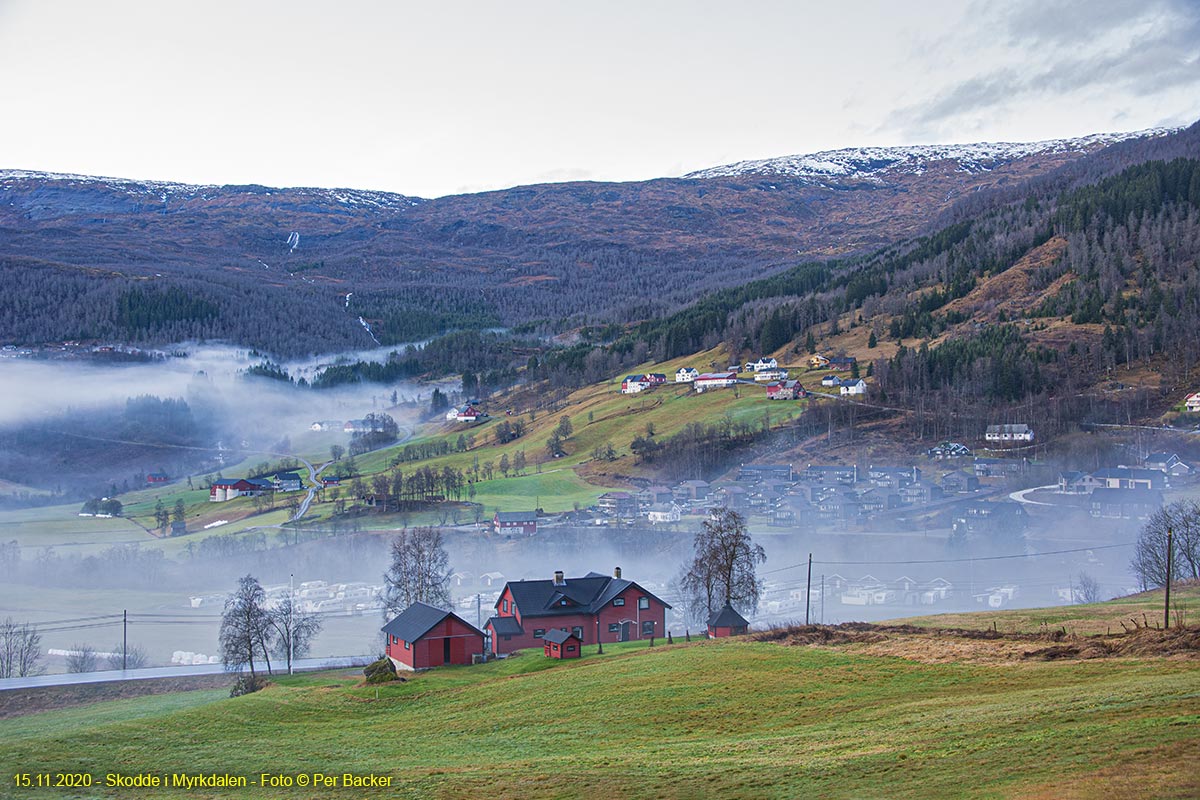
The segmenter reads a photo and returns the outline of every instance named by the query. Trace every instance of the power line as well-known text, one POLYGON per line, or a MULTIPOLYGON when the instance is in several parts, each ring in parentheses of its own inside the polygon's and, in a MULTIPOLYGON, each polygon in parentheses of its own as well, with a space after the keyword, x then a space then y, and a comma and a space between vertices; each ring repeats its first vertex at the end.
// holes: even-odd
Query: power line
MULTIPOLYGON (((1132 547, 1135 543, 1128 543, 1051 551, 1027 554, 1019 554, 966 558, 887 561, 860 560, 846 561, 832 561, 814 560, 813 564, 830 565, 910 565, 960 563, 1002 560, 1035 558, 1043 556, 1076 553, 1118 548, 1132 547)), ((776 573, 807 566, 807 561, 797 564, 762 572, 763 575, 776 573)))

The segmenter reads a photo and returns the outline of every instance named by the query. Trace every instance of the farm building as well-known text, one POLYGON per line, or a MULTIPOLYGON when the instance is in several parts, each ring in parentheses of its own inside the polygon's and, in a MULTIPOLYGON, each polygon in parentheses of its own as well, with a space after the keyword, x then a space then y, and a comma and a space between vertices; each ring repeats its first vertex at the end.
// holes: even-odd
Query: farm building
POLYGON ((572 633, 564 629, 554 629, 546 632, 543 638, 544 644, 544 657, 561 659, 581 657, 582 641, 572 633))
POLYGON ((732 371, 727 372, 705 373, 698 376, 693 383, 697 391, 702 392, 710 389, 725 388, 737 384, 737 373, 732 371))
POLYGON ((856 380, 846 380, 841 382, 839 388, 841 395, 862 395, 866 393, 867 384, 861 379, 856 380))
POLYGON ((833 388, 841 386, 841 378, 832 374, 824 376, 821 380, 821 385, 825 387, 833 388))
POLYGON ((793 400, 804 396, 805 392, 803 388, 798 381, 785 381, 787 380, 769 384, 766 388, 766 395, 768 399, 777 400, 793 400))
POLYGON ((733 608, 730 604, 726 603, 721 609, 711 614, 707 621, 707 633, 709 638, 721 638, 747 634, 749 622, 733 608))
POLYGON ((235 479, 215 478, 210 486, 210 502, 224 502, 245 495, 255 495, 259 490, 257 485, 245 479, 235 479))
POLYGON ((162 484, 168 482, 168 476, 162 472, 153 472, 146 475, 146 480, 147 484, 162 484))
POLYGON ((548 632, 555 629, 570 631, 581 644, 595 641, 618 642, 664 635, 665 613, 669 605, 636 583, 621 578, 620 568, 615 568, 613 578, 593 572, 578 578, 565 578, 563 571, 556 571, 552 580, 508 581, 495 605, 496 613, 484 626, 492 631, 492 649, 498 655, 529 647, 541 647, 548 632))
POLYGON ((458 422, 475 422, 481 419, 486 419, 488 414, 476 406, 468 404, 461 407, 455 410, 454 420, 458 422))
POLYGON ((285 472, 276 474, 272 483, 275 490, 284 492, 299 491, 303 488, 303 483, 299 474, 292 472, 285 472))
POLYGON ((533 511, 526 512, 496 512, 493 521, 494 533, 509 535, 517 533, 529 535, 535 534, 537 530, 537 514, 533 511))
POLYGON ((398 670, 414 670, 453 664, 471 664, 475 655, 484 653, 484 633, 452 613, 417 601, 381 629, 387 636, 386 653, 398 670))
POLYGON ((837 356, 829 359, 828 366, 832 369, 842 371, 851 371, 856 365, 858 360, 854 357, 842 356, 837 356))

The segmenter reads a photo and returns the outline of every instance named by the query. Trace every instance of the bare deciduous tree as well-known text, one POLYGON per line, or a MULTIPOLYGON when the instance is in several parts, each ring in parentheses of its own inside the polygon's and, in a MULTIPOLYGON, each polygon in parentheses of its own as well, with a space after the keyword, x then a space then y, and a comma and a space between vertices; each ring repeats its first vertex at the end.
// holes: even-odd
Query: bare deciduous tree
POLYGON ((131 646, 123 653, 123 645, 119 643, 112 647, 106 659, 106 665, 109 670, 138 669, 145 667, 148 662, 148 657, 144 649, 136 645, 131 646))
POLYGON ((274 652, 284 660, 290 672, 294 659, 302 658, 309 652, 312 642, 321 630, 323 624, 315 615, 299 610, 290 596, 268 613, 268 618, 274 633, 274 652))
POLYGON ((687 614, 695 621, 701 621, 728 603, 744 613, 753 613, 757 607, 763 584, 756 574, 757 565, 766 561, 765 550, 752 542, 743 517, 730 508, 715 508, 695 537, 693 559, 684 566, 678 582, 687 614))
POLYGON ((223 663, 228 671, 239 671, 244 667, 249 668, 251 685, 256 685, 255 657, 261 654, 271 672, 268 652, 273 633, 265 605, 265 593, 258 581, 253 576, 247 575, 240 579, 238 589, 226 599, 219 635, 223 663))
POLYGON ((402 531, 393 539, 391 551, 392 557, 391 565, 384 577, 384 618, 398 614, 416 601, 439 607, 448 607, 450 603, 449 578, 450 573, 449 558, 444 546, 441 531, 435 528, 421 527, 402 531))
POLYGON ((40 636, 36 627, 26 623, 17 624, 9 616, 0 626, 0 678, 38 676, 43 670, 41 663, 40 636))
POLYGON ((1096 603, 1102 600, 1100 587, 1095 578, 1086 572, 1080 572, 1077 578, 1078 595, 1083 603, 1096 603))
POLYGON ((1164 585, 1166 578, 1167 548, 1167 530, 1172 530, 1174 552, 1172 563, 1173 578, 1200 578, 1200 503, 1191 500, 1175 502, 1160 509, 1151 516, 1139 534, 1131 567, 1143 590, 1164 585))
POLYGON ((66 669, 68 673, 85 673, 97 670, 99 661, 95 648, 86 644, 74 644, 66 657, 66 669))

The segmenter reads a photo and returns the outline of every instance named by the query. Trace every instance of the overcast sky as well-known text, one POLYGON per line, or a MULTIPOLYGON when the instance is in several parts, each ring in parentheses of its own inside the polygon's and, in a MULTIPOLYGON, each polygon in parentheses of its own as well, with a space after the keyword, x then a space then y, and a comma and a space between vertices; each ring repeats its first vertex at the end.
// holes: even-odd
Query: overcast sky
POLYGON ((1049 0, 877 2, 685 2, 602 0, 565 2, 381 2, 94 0, 0 0, 0 167, 196 182, 382 189, 426 197, 561 180, 631 180, 673 175, 734 161, 854 146, 1042 139, 1188 123, 1200 118, 1200 0, 1049 0))

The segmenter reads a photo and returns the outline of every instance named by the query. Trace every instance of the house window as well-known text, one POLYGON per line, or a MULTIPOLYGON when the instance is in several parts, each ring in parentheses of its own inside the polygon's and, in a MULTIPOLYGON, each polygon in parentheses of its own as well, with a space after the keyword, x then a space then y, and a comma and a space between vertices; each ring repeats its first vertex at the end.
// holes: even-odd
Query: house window
POLYGON ((410 643, 407 641, 404 642, 404 648, 407 650, 411 650, 410 643))
POLYGON ((612 605, 615 606, 625 606, 625 598, 620 597, 613 600, 612 605))
POLYGON ((646 637, 650 637, 654 635, 654 621, 648 621, 642 621, 642 636, 646 637))
POLYGON ((534 629, 533 636, 535 639, 544 637, 545 629, 534 629))
POLYGON ((571 633, 582 642, 583 636, 583 630, 582 626, 576 626, 571 629, 571 633))
POLYGON ((645 610, 649 609, 649 599, 646 597, 639 597, 638 602, 638 608, 641 610, 645 610))
POLYGON ((620 623, 610 623, 607 630, 611 633, 620 632, 620 623))
POLYGON ((568 645, 567 648, 567 652, 571 653, 576 651, 576 647, 573 645, 568 645))
POLYGON ((506 641, 510 641, 511 639, 511 635, 502 635, 502 640, 506 641))
POLYGON ((509 601, 506 599, 502 601, 502 612, 507 613, 509 612, 509 601))

